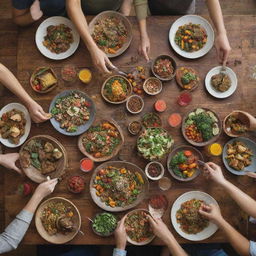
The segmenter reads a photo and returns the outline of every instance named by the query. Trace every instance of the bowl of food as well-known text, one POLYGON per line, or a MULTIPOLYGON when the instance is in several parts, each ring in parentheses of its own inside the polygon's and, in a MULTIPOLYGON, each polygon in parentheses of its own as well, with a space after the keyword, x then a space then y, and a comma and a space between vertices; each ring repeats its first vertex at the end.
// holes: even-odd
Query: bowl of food
POLYGON ((124 222, 125 230, 126 228, 127 240, 128 242, 134 245, 138 245, 140 246, 148 244, 155 238, 155 236, 151 227, 147 216, 151 214, 147 210, 141 209, 135 209, 127 214, 124 222))
POLYGON ((162 122, 160 116, 157 114, 153 112, 151 112, 144 114, 142 117, 142 125, 146 128, 156 127, 160 127, 162 126, 162 122))
POLYGON ((197 88, 200 83, 200 78, 198 73, 195 69, 188 67, 181 67, 176 70, 176 81, 177 83, 182 89, 191 91, 197 88))
POLYGON ((82 192, 83 190, 84 192, 85 186, 85 181, 83 177, 78 175, 74 175, 74 176, 69 177, 67 181, 67 187, 69 191, 75 194, 78 194, 82 192))
POLYGON ((48 175, 51 178, 58 178, 62 176, 65 172, 67 165, 67 154, 65 149, 63 145, 59 141, 52 137, 47 135, 38 135, 28 139, 21 148, 19 153, 20 157, 20 163, 21 167, 26 175, 28 177, 35 182, 40 183, 46 181, 48 175))
POLYGON ((118 56, 122 54, 129 46, 131 42, 132 38, 132 28, 131 24, 127 18, 119 12, 111 11, 104 11, 95 16, 89 24, 89 31, 93 39, 99 48, 110 58, 118 56))
POLYGON ((149 95, 155 95, 159 94, 162 90, 162 84, 161 80, 157 79, 159 78, 152 77, 150 77, 146 79, 143 85, 143 88, 145 92, 149 95))
POLYGON ((160 162, 153 161, 149 163, 148 163, 145 168, 145 172, 148 178, 154 181, 161 179, 163 177, 164 173, 165 170, 163 166, 160 162))
POLYGON ((220 120, 216 113, 211 110, 204 108, 197 108, 190 112, 183 118, 182 127, 182 133, 184 137, 188 142, 194 146, 202 147, 210 144, 216 141, 221 133, 222 125, 220 120))
POLYGON ((167 161, 167 166, 168 170, 172 176, 176 179, 180 181, 190 181, 196 178, 200 173, 200 172, 198 164, 198 160, 204 161, 203 156, 200 151, 195 148, 191 146, 185 145, 181 145, 183 146, 176 147, 169 155, 167 161))
POLYGON ((91 82, 92 78, 92 74, 90 70, 86 68, 82 69, 79 72, 78 76, 81 82, 84 82, 82 83, 87 84, 91 82))
POLYGON ((106 161, 112 158, 117 155, 122 146, 124 142, 124 137, 121 129, 119 125, 113 120, 101 120, 99 123, 93 126, 80 136, 78 140, 78 147, 83 154, 91 159, 95 162, 99 162, 106 161))
POLYGON ((168 81, 174 78, 176 70, 176 62, 171 56, 167 55, 160 55, 152 61, 151 68, 151 70, 154 76, 158 78, 159 80, 164 81, 168 81))
POLYGON ((71 64, 66 64, 68 65, 64 65, 61 70, 61 75, 62 79, 66 82, 72 83, 76 81, 77 79, 77 73, 76 68, 75 66, 71 64))
POLYGON ((68 242, 72 240, 77 234, 80 229, 81 225, 81 217, 79 211, 75 205, 70 201, 64 198, 60 197, 53 197, 43 202, 38 208, 35 215, 35 222, 36 228, 41 237, 47 241, 53 244, 63 244, 68 242))
POLYGON ((152 216, 155 218, 162 218, 162 217, 167 209, 168 209, 168 205, 169 203, 166 196, 163 194, 155 194, 150 197, 148 203, 148 208, 151 215, 152 216))
POLYGON ((99 213, 93 218, 92 223, 92 229, 94 233, 98 235, 103 237, 107 237, 113 235, 118 223, 116 216, 111 213, 105 212, 101 213, 99 213))
POLYGON ((128 127, 128 131, 133 135, 138 135, 140 132, 142 128, 142 126, 141 122, 137 121, 132 121, 134 122, 129 123, 128 127))
POLYGON ((138 95, 132 95, 130 96, 129 96, 126 102, 126 109, 132 114, 137 114, 141 112, 143 110, 144 106, 144 100, 138 95))
POLYGON ((108 161, 110 162, 105 162, 96 168, 92 175, 90 183, 90 192, 93 200, 98 206, 104 210, 111 212, 116 212, 125 211, 134 207, 138 205, 144 198, 149 188, 149 183, 145 174, 139 167, 129 162, 121 161, 108 161))
POLYGON ((145 80, 148 75, 149 71, 148 67, 144 66, 138 66, 131 68, 131 69, 127 75, 128 80, 129 80, 132 85, 133 89, 133 91, 135 94, 139 94, 139 95, 143 93, 143 85, 145 80))
POLYGON ((103 83, 103 85, 101 91, 102 97, 108 102, 114 104, 121 104, 127 101, 128 97, 132 94, 132 87, 129 81, 126 77, 119 75, 115 75, 110 77, 103 83))

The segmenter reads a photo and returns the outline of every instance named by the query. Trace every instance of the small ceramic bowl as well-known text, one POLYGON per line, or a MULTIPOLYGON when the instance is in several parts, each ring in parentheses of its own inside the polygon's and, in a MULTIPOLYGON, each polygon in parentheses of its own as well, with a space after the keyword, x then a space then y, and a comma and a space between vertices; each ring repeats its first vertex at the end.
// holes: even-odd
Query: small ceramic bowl
POLYGON ((126 104, 126 108, 129 112, 133 114, 137 114, 141 112, 143 110, 144 106, 144 100, 138 95, 134 95, 130 96, 127 100, 126 104), (141 108, 136 111, 132 110, 130 106, 128 105, 130 104, 132 100, 133 100, 136 99, 140 101, 141 103, 141 108))
POLYGON ((134 122, 129 123, 128 127, 128 131, 133 135, 138 135, 140 132, 142 128, 142 126, 141 122, 137 121, 132 121, 134 122), (137 125, 138 127, 138 131, 134 132, 136 131, 133 131, 132 127, 133 125, 137 125))
POLYGON ((153 161, 151 162, 150 162, 147 164, 145 168, 145 172, 148 178, 154 181, 160 180, 163 177, 164 173, 165 170, 163 166, 160 162, 153 161), (159 175, 155 177, 151 176, 149 172, 149 167, 152 165, 158 166, 156 167, 160 169, 160 173, 159 175))
POLYGON ((94 163, 93 160, 91 160, 91 159, 86 157, 86 158, 81 159, 80 162, 80 169, 81 171, 86 173, 91 171, 94 167, 94 163), (84 161, 91 161, 92 162, 92 168, 88 169, 86 169, 82 166, 82 162, 84 161))
POLYGON ((78 175, 74 175, 74 176, 69 177, 67 181, 67 187, 69 191, 75 194, 78 194, 82 192, 83 190, 84 192, 85 186, 85 181, 83 177, 78 175), (77 185, 79 182, 80 188, 78 190, 74 190, 73 186, 74 186, 75 182, 77 185))
POLYGON ((150 77, 146 79, 143 84, 143 88, 145 92, 149 95, 155 95, 159 94, 162 90, 162 84, 161 80, 155 77, 150 77), (150 83, 154 82, 158 84, 158 89, 153 92, 150 92, 152 91, 152 86, 149 87, 149 83, 150 83), (151 91, 149 90, 151 89, 151 91))

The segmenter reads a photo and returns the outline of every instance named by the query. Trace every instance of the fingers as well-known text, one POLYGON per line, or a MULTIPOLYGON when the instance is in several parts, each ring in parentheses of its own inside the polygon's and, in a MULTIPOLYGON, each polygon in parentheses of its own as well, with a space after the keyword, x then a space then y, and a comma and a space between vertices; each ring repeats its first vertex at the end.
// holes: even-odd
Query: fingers
POLYGON ((156 225, 156 221, 152 216, 148 214, 147 217, 151 226, 155 226, 156 225))
POLYGON ((224 50, 223 57, 223 66, 227 66, 226 65, 228 59, 229 53, 231 51, 227 50, 224 50))
POLYGON ((245 172, 245 175, 250 176, 248 177, 256 178, 256 173, 250 172, 245 172))
POLYGON ((149 61, 148 53, 149 51, 148 47, 142 49, 142 53, 144 57, 146 60, 147 61, 149 61))
POLYGON ((21 168, 20 170, 15 164, 14 164, 12 168, 14 170, 20 174, 22 174, 21 168))
POLYGON ((116 69, 116 68, 109 59, 110 58, 105 57, 107 58, 105 60, 109 68, 110 67, 112 69, 116 69))

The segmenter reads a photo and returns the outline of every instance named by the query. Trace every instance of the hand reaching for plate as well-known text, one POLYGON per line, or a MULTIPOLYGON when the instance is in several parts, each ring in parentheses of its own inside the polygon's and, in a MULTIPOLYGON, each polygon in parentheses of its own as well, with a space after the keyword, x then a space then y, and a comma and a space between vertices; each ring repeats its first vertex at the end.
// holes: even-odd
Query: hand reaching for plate
POLYGON ((17 153, 10 153, 8 154, 0 154, 0 165, 1 165, 9 169, 10 169, 14 170, 20 174, 22 174, 22 172, 15 164, 16 162, 19 158, 19 154, 17 153))
POLYGON ((126 245, 127 237, 125 229, 124 223, 126 216, 124 216, 118 223, 118 225, 115 231, 116 248, 120 249, 125 250, 126 245))
POLYGON ((215 41, 215 45, 218 57, 218 61, 224 66, 226 66, 227 61, 230 53, 231 49, 226 33, 219 33, 216 38, 215 41))
POLYGON ((35 123, 40 123, 46 121, 51 118, 51 114, 47 113, 45 113, 41 106, 37 103, 34 101, 28 104, 28 106, 29 112, 32 119, 35 123))

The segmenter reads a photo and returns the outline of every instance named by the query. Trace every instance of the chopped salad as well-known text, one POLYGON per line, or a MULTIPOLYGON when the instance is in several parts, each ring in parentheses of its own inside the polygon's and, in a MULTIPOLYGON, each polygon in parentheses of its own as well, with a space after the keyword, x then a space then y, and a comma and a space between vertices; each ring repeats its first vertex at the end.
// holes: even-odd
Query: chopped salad
POLYGON ((103 236, 107 236, 112 234, 116 228, 117 226, 117 219, 113 214, 105 212, 99 214, 97 214, 95 218, 93 220, 92 227, 95 232, 103 236))

